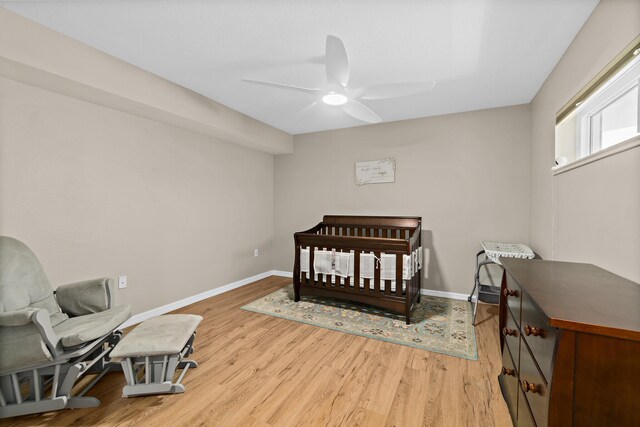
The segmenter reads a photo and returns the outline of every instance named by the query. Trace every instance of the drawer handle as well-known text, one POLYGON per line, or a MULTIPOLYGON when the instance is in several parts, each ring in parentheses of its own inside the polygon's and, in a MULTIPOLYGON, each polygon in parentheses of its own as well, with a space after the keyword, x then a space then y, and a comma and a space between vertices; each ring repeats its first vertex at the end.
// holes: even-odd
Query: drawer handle
POLYGON ((544 329, 536 327, 531 327, 530 325, 526 324, 525 323, 524 329, 524 333, 527 337, 528 336, 530 335, 543 337, 544 335, 544 329))
POLYGON ((508 336, 510 335, 515 337, 516 335, 517 337, 517 332, 515 329, 511 329, 506 327, 503 327, 502 331, 504 336, 508 336))
POLYGON ((526 380, 522 379, 524 380, 521 380, 521 385, 522 389, 525 393, 531 391, 529 392, 536 393, 540 393, 541 389, 540 386, 536 385, 537 384, 530 383, 526 380))
POLYGON ((506 368, 507 367, 502 367, 501 373, 503 374, 501 375, 515 376, 515 372, 514 369, 506 368))
POLYGON ((518 295, 518 291, 516 290, 511 290, 507 288, 506 287, 503 291, 503 295, 506 297, 511 296, 517 297, 518 295))

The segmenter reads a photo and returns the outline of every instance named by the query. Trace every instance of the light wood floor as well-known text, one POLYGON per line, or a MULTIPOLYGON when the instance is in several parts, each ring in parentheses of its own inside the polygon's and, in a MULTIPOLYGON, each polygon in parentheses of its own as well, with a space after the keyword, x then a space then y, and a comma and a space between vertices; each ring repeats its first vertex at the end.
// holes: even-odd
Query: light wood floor
POLYGON ((89 393, 103 402, 98 408, 69 410, 0 421, 4 425, 28 426, 61 425, 139 426, 210 425, 239 426, 357 426, 511 426, 510 416, 500 394, 497 376, 501 367, 496 307, 483 305, 479 307, 477 333, 479 361, 471 361, 351 335, 241 310, 240 307, 291 282, 286 278, 272 277, 187 307, 177 312, 200 314, 205 318, 198 330, 193 357, 200 366, 188 372, 185 379, 186 393, 180 395, 121 398, 124 379, 120 372, 109 374, 89 393))

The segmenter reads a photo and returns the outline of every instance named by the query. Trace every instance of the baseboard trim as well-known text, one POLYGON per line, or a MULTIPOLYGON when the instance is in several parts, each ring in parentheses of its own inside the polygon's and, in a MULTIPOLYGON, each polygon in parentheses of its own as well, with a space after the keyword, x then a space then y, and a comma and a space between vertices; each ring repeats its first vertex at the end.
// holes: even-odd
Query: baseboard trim
POLYGON ((137 314, 133 316, 120 326, 122 329, 139 323, 143 321, 172 311, 200 301, 238 288, 259 280, 275 275, 280 275, 285 272, 279 272, 271 270, 218 287, 165 305, 137 314))
POLYGON ((276 270, 272 270, 271 273, 276 276, 292 278, 293 276, 292 272, 286 271, 276 270))

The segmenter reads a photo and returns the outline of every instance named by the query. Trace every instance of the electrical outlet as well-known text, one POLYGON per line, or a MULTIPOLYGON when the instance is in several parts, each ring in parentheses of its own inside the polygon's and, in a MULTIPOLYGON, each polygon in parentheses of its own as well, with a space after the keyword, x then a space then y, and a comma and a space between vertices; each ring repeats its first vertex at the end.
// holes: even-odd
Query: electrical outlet
POLYGON ((120 276, 118 279, 118 287, 119 289, 123 289, 127 287, 127 276, 120 276))
POLYGON ((258 257, 259 255, 259 249, 255 248, 257 249, 254 249, 254 257, 258 257))

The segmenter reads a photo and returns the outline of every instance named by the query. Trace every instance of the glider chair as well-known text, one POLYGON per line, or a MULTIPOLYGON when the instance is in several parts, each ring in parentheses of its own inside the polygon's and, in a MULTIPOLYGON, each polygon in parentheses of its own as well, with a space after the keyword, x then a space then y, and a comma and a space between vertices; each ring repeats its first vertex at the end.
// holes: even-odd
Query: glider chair
POLYGON ((13 238, 0 236, 0 418, 57 410, 65 408, 82 408, 99 406, 99 400, 85 395, 110 369, 117 369, 119 364, 110 362, 109 354, 123 335, 117 328, 130 317, 130 305, 112 307, 111 279, 106 278, 91 280, 60 286, 54 291, 35 255, 26 245, 13 238), (87 373, 97 374, 81 391, 72 396, 72 390, 77 381, 87 373))

